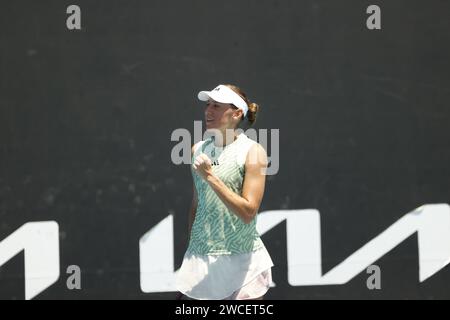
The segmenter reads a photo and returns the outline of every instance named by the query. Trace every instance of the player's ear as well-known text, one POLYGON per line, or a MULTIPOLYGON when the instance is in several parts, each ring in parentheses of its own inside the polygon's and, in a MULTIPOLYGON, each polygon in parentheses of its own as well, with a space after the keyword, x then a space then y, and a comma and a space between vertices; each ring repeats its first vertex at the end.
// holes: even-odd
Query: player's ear
POLYGON ((239 120, 241 119, 243 115, 243 111, 240 109, 236 109, 234 113, 233 114, 233 119, 239 120))

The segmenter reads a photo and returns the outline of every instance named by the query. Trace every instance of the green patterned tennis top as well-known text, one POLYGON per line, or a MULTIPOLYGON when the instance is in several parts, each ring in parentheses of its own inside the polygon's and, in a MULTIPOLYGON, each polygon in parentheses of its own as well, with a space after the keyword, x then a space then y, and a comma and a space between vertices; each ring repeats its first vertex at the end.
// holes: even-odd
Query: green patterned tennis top
MULTIPOLYGON (((198 204, 194 222, 192 227, 190 241, 187 251, 192 254, 205 255, 224 255, 248 253, 258 249, 264 246, 256 229, 256 216, 250 223, 246 224, 224 204, 207 182, 192 169, 193 178, 198 197, 198 204)), ((245 162, 248 151, 256 142, 241 133, 233 142, 224 147, 216 147, 212 138, 199 142, 196 146, 192 159, 192 163, 199 154, 204 153, 211 159, 213 172, 229 189, 238 194, 242 194, 243 183, 245 172, 245 162)))

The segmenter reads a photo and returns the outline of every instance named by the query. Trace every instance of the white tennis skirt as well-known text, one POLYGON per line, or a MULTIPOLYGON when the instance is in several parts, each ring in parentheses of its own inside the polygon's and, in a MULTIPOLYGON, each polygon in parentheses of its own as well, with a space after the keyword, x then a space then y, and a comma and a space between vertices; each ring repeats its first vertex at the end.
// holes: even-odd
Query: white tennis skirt
POLYGON ((272 282, 271 269, 274 265, 267 249, 263 247, 254 251, 249 253, 228 255, 197 255, 185 253, 181 268, 178 270, 176 280, 177 290, 191 298, 200 300, 243 299, 254 299, 263 296, 268 290, 272 282))

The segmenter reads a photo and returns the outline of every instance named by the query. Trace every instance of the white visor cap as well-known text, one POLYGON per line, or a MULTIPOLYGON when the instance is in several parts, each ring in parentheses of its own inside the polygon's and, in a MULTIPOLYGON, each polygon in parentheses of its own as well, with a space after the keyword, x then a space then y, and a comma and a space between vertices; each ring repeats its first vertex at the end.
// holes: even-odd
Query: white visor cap
POLYGON ((220 103, 232 104, 243 111, 244 118, 247 114, 248 110, 248 106, 244 99, 240 96, 234 91, 230 88, 224 85, 219 85, 211 91, 200 91, 198 94, 198 99, 202 101, 208 101, 209 98, 220 103))

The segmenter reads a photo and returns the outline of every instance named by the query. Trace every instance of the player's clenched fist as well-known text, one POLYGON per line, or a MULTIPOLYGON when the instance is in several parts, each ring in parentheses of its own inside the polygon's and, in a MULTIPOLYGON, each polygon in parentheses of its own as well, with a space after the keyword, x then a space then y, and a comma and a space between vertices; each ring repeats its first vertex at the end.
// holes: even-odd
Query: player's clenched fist
POLYGON ((194 171, 198 174, 203 178, 206 179, 206 177, 212 173, 211 165, 211 161, 206 154, 202 153, 195 158, 193 166, 194 171))

